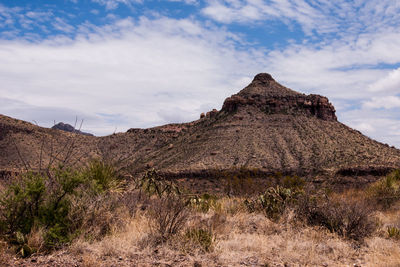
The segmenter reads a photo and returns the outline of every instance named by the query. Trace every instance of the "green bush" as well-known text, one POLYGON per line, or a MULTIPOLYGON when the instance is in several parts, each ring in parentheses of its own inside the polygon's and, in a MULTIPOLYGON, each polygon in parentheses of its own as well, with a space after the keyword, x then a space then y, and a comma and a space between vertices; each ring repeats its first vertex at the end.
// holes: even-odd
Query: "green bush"
POLYGON ((44 201, 45 189, 45 181, 43 177, 39 175, 31 173, 26 173, 21 179, 10 184, 3 194, 1 195, 0 202, 1 209, 0 212, 0 229, 3 234, 12 235, 18 232, 24 234, 28 234, 33 226, 37 217, 42 209, 42 202, 44 201))
POLYGON ((394 226, 388 226, 387 229, 388 236, 389 238, 400 239, 400 229, 398 227, 394 226))
POLYGON ((117 190, 121 188, 122 182, 116 170, 113 165, 99 160, 92 160, 83 172, 84 177, 94 185, 95 191, 99 192, 103 192, 109 190, 117 190))
POLYGON ((212 208, 216 208, 217 204, 217 197, 206 193, 200 196, 195 196, 191 198, 190 197, 190 202, 191 206, 200 211, 205 213, 209 211, 211 207, 212 208))
POLYGON ((70 229, 71 222, 68 218, 70 203, 69 197, 75 193, 75 191, 84 181, 83 177, 77 172, 66 169, 58 168, 51 177, 46 177, 42 175, 33 173, 27 173, 22 176, 20 180, 11 183, 5 193, 1 196, 0 201, 1 208, 0 217, 1 232, 11 240, 16 240, 20 243, 21 238, 17 238, 17 235, 27 236, 35 224, 44 226, 47 230, 45 234, 46 248, 52 248, 69 241, 70 229))
POLYGON ((380 206, 386 209, 391 207, 394 203, 400 200, 400 170, 395 170, 384 178, 380 180, 368 188, 367 192, 368 191, 370 198, 374 201, 380 206))
POLYGON ((265 193, 261 194, 258 198, 250 200, 245 200, 245 204, 249 212, 253 212, 259 210, 264 212, 268 218, 275 220, 279 219, 282 214, 287 207, 295 203, 297 198, 302 194, 302 191, 288 188, 286 188, 279 186, 268 188, 265 193))
POLYGON ((51 170, 45 174, 30 172, 22 174, 20 178, 10 183, 5 191, 0 197, 0 233, 7 240, 16 247, 18 254, 22 256, 27 256, 34 251, 27 246, 27 237, 35 226, 44 229, 43 233, 44 249, 55 249, 71 241, 78 231, 83 221, 83 218, 88 211, 85 207, 81 207, 82 213, 71 216, 71 211, 75 208, 72 204, 81 202, 81 205, 88 205, 98 194, 103 194, 113 188, 119 183, 116 173, 111 166, 95 161, 90 164, 86 169, 80 170, 74 170, 60 166, 51 170))

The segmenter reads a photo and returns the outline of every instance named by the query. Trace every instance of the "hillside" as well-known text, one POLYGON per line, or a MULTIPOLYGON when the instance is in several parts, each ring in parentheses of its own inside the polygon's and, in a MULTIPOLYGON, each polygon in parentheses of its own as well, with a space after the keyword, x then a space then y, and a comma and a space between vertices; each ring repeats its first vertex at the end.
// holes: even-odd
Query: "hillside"
POLYGON ((400 167, 400 151, 373 140, 337 121, 334 108, 327 98, 319 95, 307 95, 296 92, 279 84, 268 74, 258 74, 250 84, 238 93, 226 99, 220 111, 214 110, 202 115, 200 119, 189 123, 167 125, 146 129, 131 129, 126 132, 103 137, 86 136, 43 128, 4 116, 0 116, 0 168, 4 170, 20 169, 26 164, 39 167, 42 156, 42 163, 49 161, 49 154, 57 155, 58 160, 62 160, 85 162, 88 158, 103 157, 121 162, 133 173, 139 173, 150 166, 154 166, 164 173, 177 178, 210 176, 211 171, 245 167, 267 175, 278 172, 302 175, 315 174, 358 174, 384 174, 390 169, 400 167))

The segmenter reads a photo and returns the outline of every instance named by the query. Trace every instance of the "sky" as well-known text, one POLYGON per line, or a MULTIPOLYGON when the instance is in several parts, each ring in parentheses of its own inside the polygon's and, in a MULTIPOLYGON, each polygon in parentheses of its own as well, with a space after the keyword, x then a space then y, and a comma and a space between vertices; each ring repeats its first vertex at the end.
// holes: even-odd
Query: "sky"
POLYGON ((0 113, 49 127, 60 121, 74 125, 76 118, 83 121, 82 130, 99 135, 106 135, 132 128, 144 128, 175 122, 187 122, 198 119, 200 114, 215 108, 220 109, 225 98, 237 92, 247 85, 257 73, 267 72, 283 85, 306 94, 312 93, 327 96, 336 108, 339 121, 379 141, 400 148, 400 1, 388 0, 136 0, 18 0, 1 0, 0 5, 0 113))

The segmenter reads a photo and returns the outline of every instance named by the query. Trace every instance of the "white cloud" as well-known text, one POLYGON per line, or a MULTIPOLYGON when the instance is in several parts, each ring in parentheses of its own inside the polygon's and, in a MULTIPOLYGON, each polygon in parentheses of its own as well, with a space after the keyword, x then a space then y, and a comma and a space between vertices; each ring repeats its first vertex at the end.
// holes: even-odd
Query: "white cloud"
POLYGON ((381 108, 388 109, 396 108, 400 108, 400 97, 396 96, 385 96, 383 97, 373 97, 368 101, 366 101, 363 105, 364 107, 369 108, 373 108, 377 109, 381 108))
POLYGON ((318 0, 208 0, 206 7, 203 8, 202 13, 207 16, 217 21, 224 23, 233 23, 231 22, 246 23, 256 21, 262 21, 275 20, 284 22, 287 24, 298 23, 306 34, 310 35, 314 32, 321 34, 329 33, 342 34, 358 34, 364 32, 374 32, 385 27, 389 27, 396 28, 397 25, 393 22, 398 20, 400 16, 400 6, 399 1, 387 0, 354 1, 338 0, 334 1, 318 0))
POLYGON ((49 11, 45 12, 37 11, 27 11, 25 14, 25 16, 31 19, 33 19, 37 21, 45 21, 49 19, 53 14, 53 13, 49 11))
POLYGON ((397 69, 392 71, 388 73, 388 75, 369 86, 369 90, 373 92, 391 92, 400 93, 400 68, 397 69))
POLYGON ((345 112, 342 113, 343 122, 359 130, 364 134, 381 142, 397 146, 395 147, 400 148, 400 125, 398 117, 398 111, 390 112, 391 111, 383 112, 377 112, 376 110, 363 108, 345 112))
POLYGON ((75 29, 75 27, 69 24, 63 19, 59 17, 56 17, 54 20, 54 22, 52 24, 54 28, 62 32, 68 33, 72 33, 75 29))
POLYGON ((143 1, 141 0, 91 0, 94 2, 103 5, 109 10, 116 9, 120 4, 124 4, 128 6, 132 6, 132 4, 136 3, 140 3, 143 1))
MULTIPOLYGON (((286 24, 299 23, 305 32, 327 34, 327 38, 317 43, 306 39, 303 43, 294 43, 284 48, 272 50, 253 49, 238 36, 207 22, 201 23, 193 19, 174 19, 163 17, 155 19, 114 19, 112 24, 100 27, 87 23, 72 26, 79 35, 72 39, 62 35, 30 44, 24 40, 0 41, 0 94, 12 100, 0 105, 0 112, 20 118, 39 121, 44 125, 52 126, 53 120, 74 119, 76 115, 86 118, 85 126, 99 134, 111 134, 116 127, 121 131, 131 127, 147 127, 172 122, 190 121, 198 118, 199 114, 212 108, 219 108, 226 97, 244 87, 257 72, 270 72, 277 81, 298 91, 327 95, 335 105, 341 121, 360 130, 376 139, 400 146, 400 120, 394 111, 399 105, 399 90, 400 70, 380 69, 381 64, 395 65, 400 63, 400 35, 398 13, 400 5, 393 1, 355 1, 345 6, 345 1, 299 0, 272 1, 250 0, 209 1, 202 13, 221 22, 247 22, 269 20, 283 20, 286 24), (20 108, 16 109, 12 101, 20 101, 20 108), (26 113, 22 112, 21 106, 26 106, 26 113), (360 12, 352 13, 356 7, 360 12)), ((2 10, 0 4, 0 22, 19 18, 9 13, 16 12, 31 20, 36 16, 20 10, 2 10)), ((98 0, 109 9, 115 8, 120 4, 130 4, 138 1, 118 0, 98 0)), ((68 29, 59 24, 61 30, 68 29)))
MULTIPOLYGON (((92 25, 91 30, 97 32, 78 36, 73 40, 64 37, 33 44, 20 41, 1 41, 0 46, 0 94, 25 104, 28 110, 33 106, 48 111, 59 108, 66 112, 61 118, 89 115, 94 118, 85 121, 86 128, 95 130, 97 134, 111 134, 116 126, 120 130, 125 130, 131 127, 147 127, 172 122, 190 121, 198 118, 200 113, 209 110, 204 107, 214 107, 219 108, 226 97, 244 87, 250 76, 261 70, 254 54, 237 50, 233 46, 232 35, 221 30, 205 28, 192 20, 177 20, 165 18, 150 20, 144 18, 139 21, 127 20, 118 21, 114 24, 99 28, 92 25), (106 129, 99 129, 97 125, 105 125, 106 129)), ((37 114, 41 124, 51 126, 54 120, 59 120, 60 113, 49 112, 48 116, 41 118, 41 113, 26 112, 33 116, 37 114), (49 117, 54 117, 46 122, 49 117)), ((6 103, 0 106, 0 112, 12 116, 24 118, 6 103)))
POLYGON ((375 131, 375 129, 370 123, 362 122, 358 124, 355 124, 355 127, 361 131, 364 132, 371 133, 375 131))
POLYGON ((23 8, 21 7, 15 7, 11 8, 0 4, 0 37, 9 39, 16 38, 21 32, 26 40, 36 40, 38 36, 38 33, 34 31, 40 28, 43 32, 48 33, 48 27, 47 23, 53 23, 54 25, 58 25, 54 18, 54 14, 52 10, 32 10, 28 7, 23 8), (6 32, 3 28, 7 28, 6 32))
POLYGON ((282 80, 295 88, 300 88, 311 92, 324 94, 337 99, 367 99, 377 95, 369 89, 370 85, 387 76, 390 70, 379 68, 379 64, 383 63, 390 64, 394 64, 400 61, 400 32, 391 32, 389 33, 365 34, 354 40, 338 40, 324 45, 307 43, 290 45, 283 50, 277 50, 269 52, 267 60, 270 70, 282 80))
POLYGON ((198 0, 168 0, 166 1, 175 2, 183 2, 183 3, 191 5, 198 4, 198 0))
POLYGON ((99 10, 95 9, 92 9, 90 12, 95 15, 98 15, 100 13, 99 10))

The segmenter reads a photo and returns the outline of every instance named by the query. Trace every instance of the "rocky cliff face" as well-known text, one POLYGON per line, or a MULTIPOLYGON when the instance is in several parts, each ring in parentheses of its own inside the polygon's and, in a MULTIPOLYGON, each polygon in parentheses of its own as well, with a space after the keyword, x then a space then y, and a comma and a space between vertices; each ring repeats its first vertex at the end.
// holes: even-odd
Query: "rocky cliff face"
POLYGON ((222 110, 230 113, 235 112, 241 108, 245 108, 249 106, 255 106, 263 112, 267 114, 305 115, 329 121, 336 121, 335 108, 326 97, 312 94, 310 95, 301 94, 282 86, 275 81, 269 74, 264 73, 256 75, 252 83, 240 92, 226 99, 223 105, 222 110))

